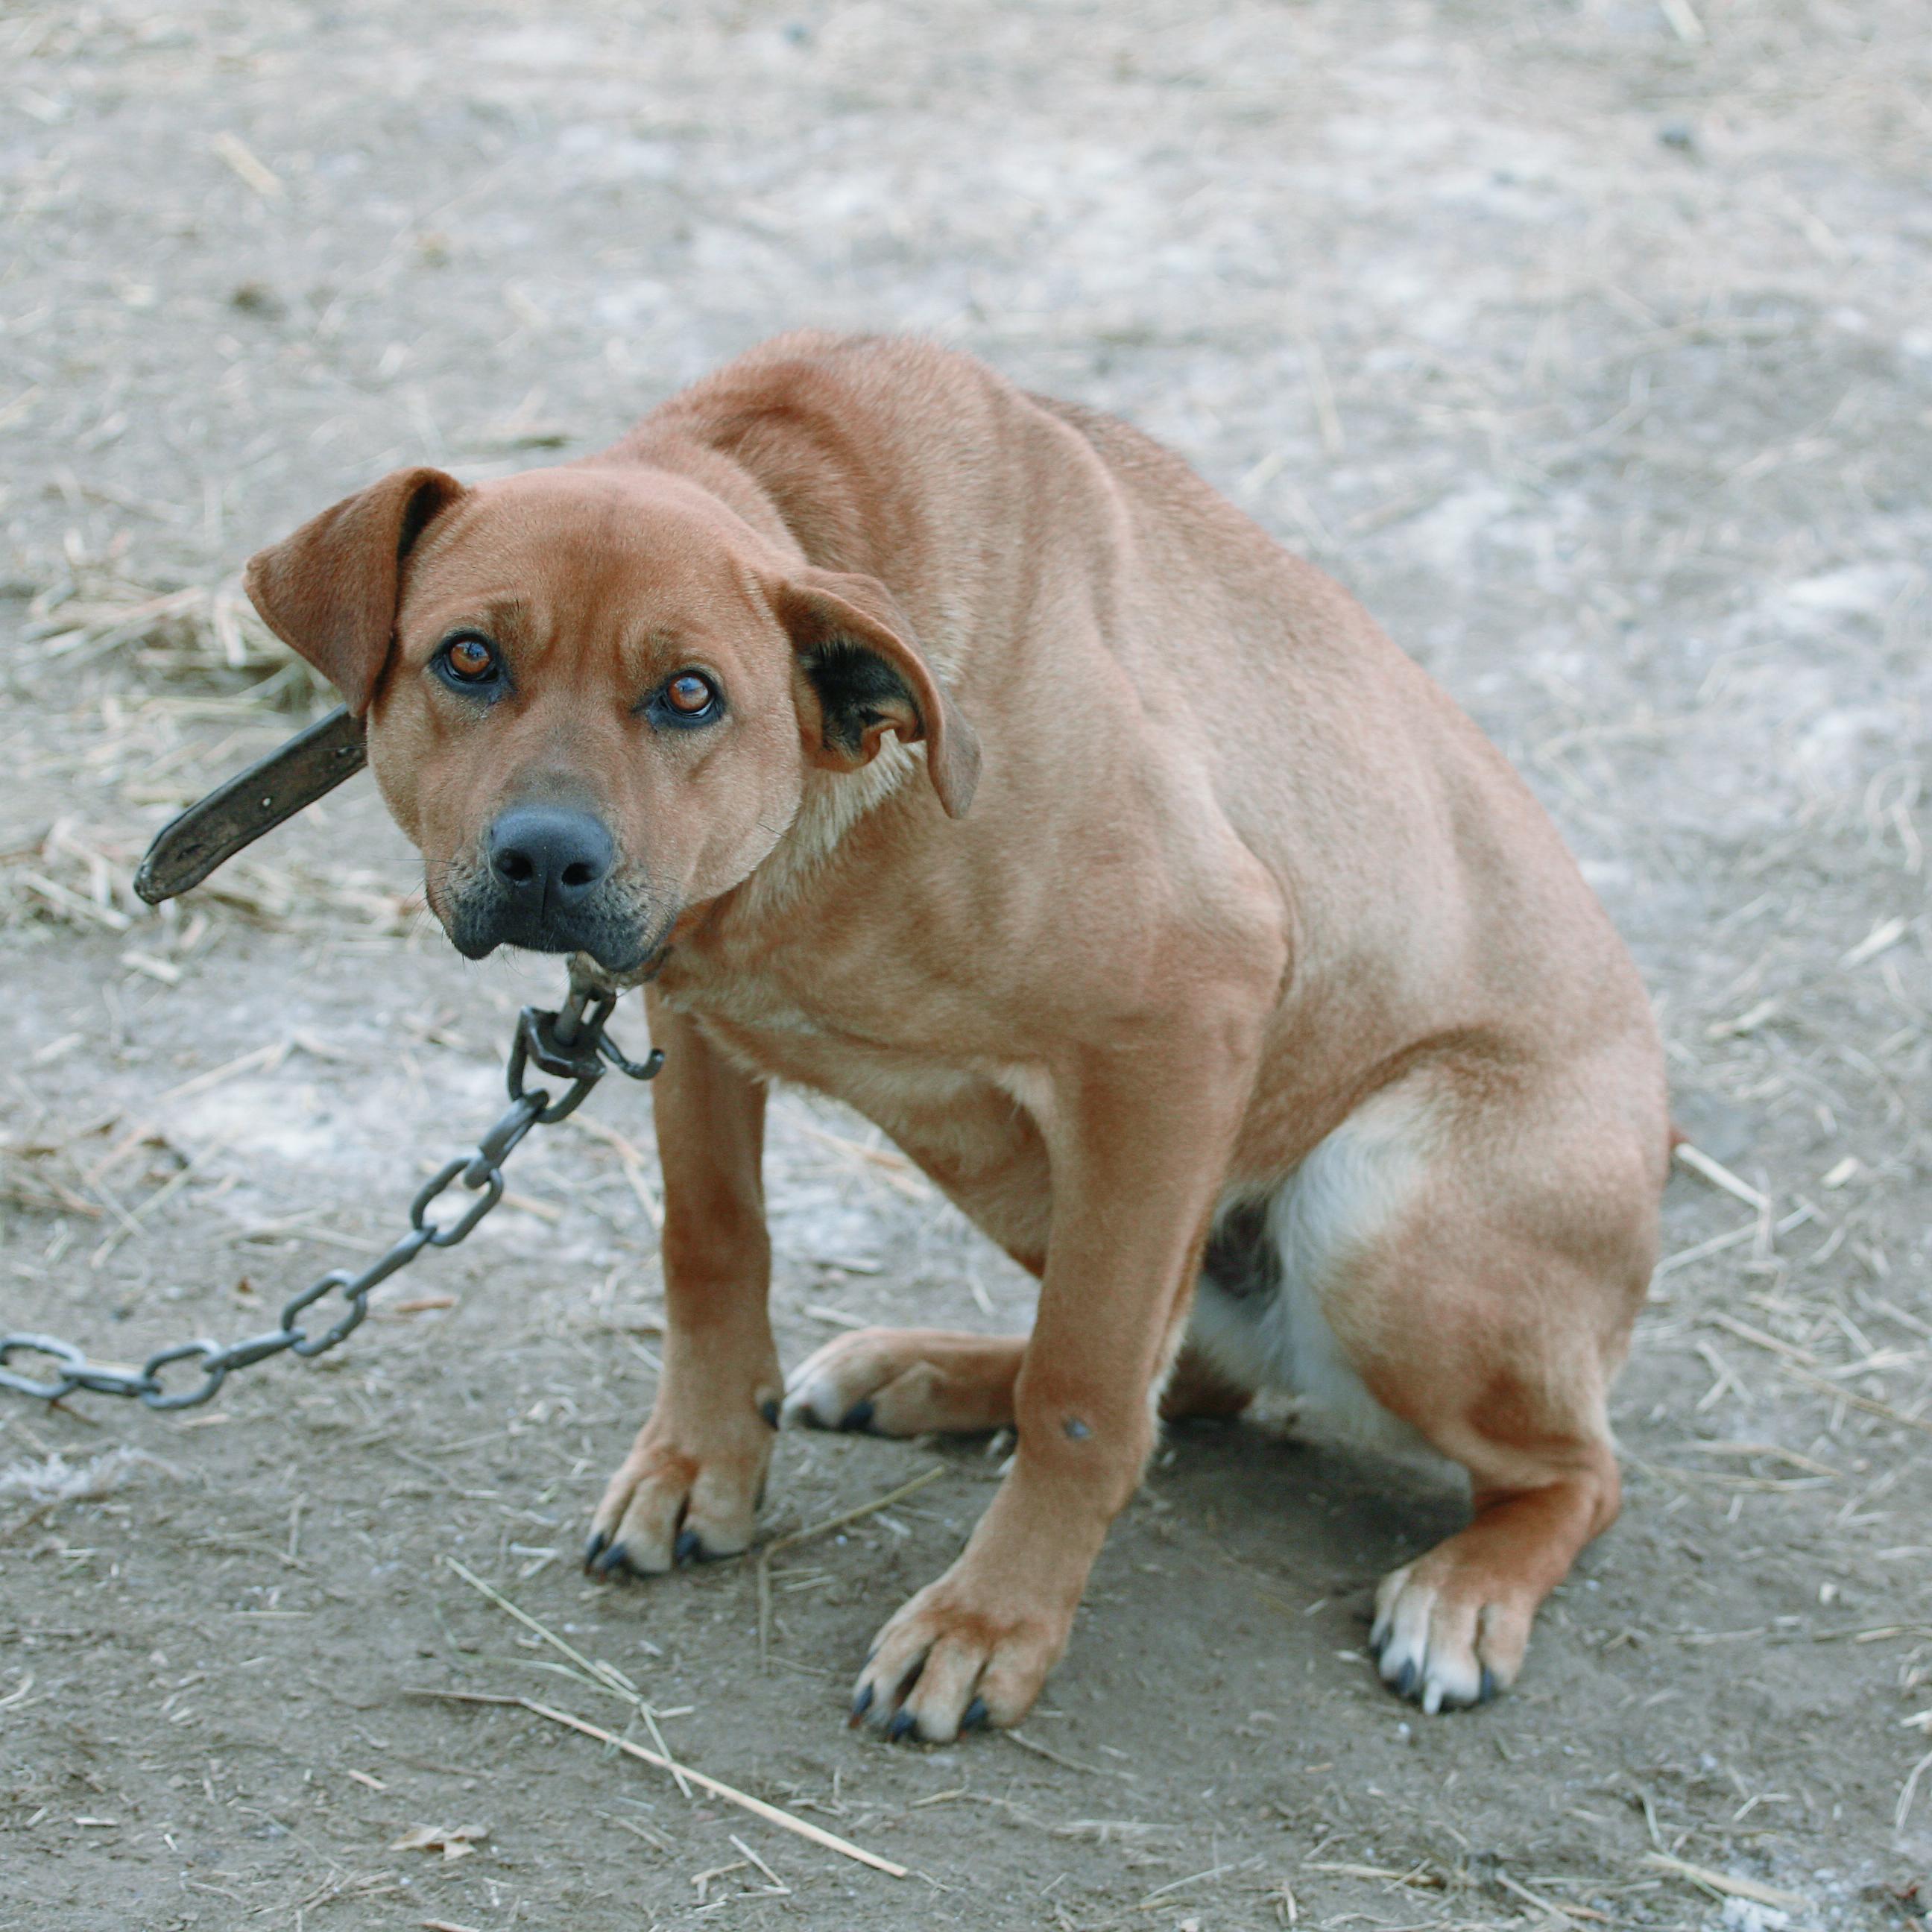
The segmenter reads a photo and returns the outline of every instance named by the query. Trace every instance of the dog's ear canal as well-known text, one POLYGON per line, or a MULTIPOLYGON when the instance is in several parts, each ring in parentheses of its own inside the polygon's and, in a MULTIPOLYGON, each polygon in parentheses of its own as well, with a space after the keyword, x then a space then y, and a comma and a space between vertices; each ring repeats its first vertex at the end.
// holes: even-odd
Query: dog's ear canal
POLYGON ((968 811, 976 784, 981 757, 976 735, 922 658, 905 616, 886 586, 872 578, 806 568, 794 573, 772 592, 772 608, 793 641, 801 682, 801 726, 808 759, 826 768, 853 771, 872 761, 887 733, 925 744, 928 775, 944 811, 956 819, 968 811))
POLYGON ((431 520, 466 492, 455 479, 436 469, 418 466, 397 471, 321 513, 285 539, 257 553, 247 565, 243 582, 252 603, 276 634, 329 679, 357 717, 366 712, 392 649, 404 560, 431 520))

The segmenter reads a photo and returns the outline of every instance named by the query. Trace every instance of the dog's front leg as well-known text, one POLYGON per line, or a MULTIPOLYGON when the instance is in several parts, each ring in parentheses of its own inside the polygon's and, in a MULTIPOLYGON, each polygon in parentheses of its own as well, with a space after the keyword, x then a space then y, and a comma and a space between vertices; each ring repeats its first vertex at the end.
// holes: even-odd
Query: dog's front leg
POLYGON ((666 1056, 652 1093, 665 1201, 661 1246, 667 1311, 662 1373, 652 1413, 608 1485, 594 1516, 586 1565, 602 1574, 662 1573, 678 1562, 737 1553, 748 1546, 779 1413, 783 1384, 767 1313, 770 1260, 760 1174, 765 1090, 728 1063, 692 1022, 651 999, 651 1035, 666 1056))
POLYGON ((1198 1260, 1252 1077, 1252 1051, 1242 1028, 1208 1031, 1180 1022, 1186 1037, 1167 1034, 1156 1051, 1085 1051, 1054 1072, 1051 1118, 1042 1120, 1052 1165, 1052 1218, 1036 1317, 1014 1393, 1017 1448, 1005 1480, 953 1567, 906 1604, 880 1631, 856 1686, 852 1715, 894 1737, 944 1741, 983 1722, 1010 1726, 1021 1720, 1065 1646, 1076 1609, 1111 1521, 1133 1492, 1154 1440, 1155 1397, 1184 1322, 1198 1260))

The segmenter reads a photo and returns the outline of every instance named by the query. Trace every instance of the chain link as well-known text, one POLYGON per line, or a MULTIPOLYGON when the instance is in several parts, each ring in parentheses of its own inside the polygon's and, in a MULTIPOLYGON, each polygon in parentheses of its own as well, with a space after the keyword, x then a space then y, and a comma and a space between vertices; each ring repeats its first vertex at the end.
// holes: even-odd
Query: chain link
POLYGON ((0 1388, 47 1402, 81 1391, 136 1399, 151 1410, 176 1410, 200 1406, 216 1395, 229 1374, 286 1352, 312 1358, 336 1347, 366 1318, 371 1291, 430 1247, 451 1248, 464 1241, 504 1196, 502 1164, 534 1126, 555 1124, 574 1111, 610 1066, 638 1081, 655 1077, 663 1058, 655 1048, 642 1064, 629 1061, 604 1034, 618 994, 573 958, 568 998, 560 1010, 523 1009, 510 1048, 506 1079, 512 1104, 470 1153, 452 1156, 419 1190, 409 1207, 409 1228, 377 1259, 358 1271, 332 1270, 286 1301, 276 1328, 224 1346, 202 1338, 182 1342, 152 1353, 138 1370, 93 1362, 76 1345, 51 1336, 20 1331, 0 1334, 0 1388), (446 1225, 431 1218, 436 1202, 458 1183, 476 1197, 446 1225), (531 1065, 572 1084, 554 1102, 546 1088, 526 1089, 525 1077, 531 1065), (346 1305, 328 1325, 311 1329, 300 1318, 337 1293, 346 1305), (39 1380, 6 1366, 15 1354, 46 1357, 57 1366, 39 1380), (178 1364, 191 1364, 194 1380, 170 1390, 162 1372, 178 1364))

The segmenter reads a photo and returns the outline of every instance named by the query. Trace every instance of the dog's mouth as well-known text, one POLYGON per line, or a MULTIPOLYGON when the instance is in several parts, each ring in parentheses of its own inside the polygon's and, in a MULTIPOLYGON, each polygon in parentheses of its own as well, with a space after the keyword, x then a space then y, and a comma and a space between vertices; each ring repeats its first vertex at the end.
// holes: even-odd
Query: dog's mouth
POLYGON ((653 976, 668 953, 677 914, 640 907, 631 893, 615 888, 606 893, 560 902, 548 895, 517 895, 495 889, 488 874, 472 873, 460 880, 446 876, 443 891, 428 892, 430 904, 453 946, 466 958, 481 961, 502 946, 550 955, 584 955, 614 984, 637 985, 653 976))
POLYGON ((612 932, 587 922, 571 921, 526 928, 518 925, 495 933, 479 932, 460 922, 445 928, 454 946, 465 958, 479 961, 502 946, 550 955, 584 955, 596 964, 602 975, 615 986, 639 986, 654 976, 670 952, 668 922, 642 936, 633 931, 612 932))

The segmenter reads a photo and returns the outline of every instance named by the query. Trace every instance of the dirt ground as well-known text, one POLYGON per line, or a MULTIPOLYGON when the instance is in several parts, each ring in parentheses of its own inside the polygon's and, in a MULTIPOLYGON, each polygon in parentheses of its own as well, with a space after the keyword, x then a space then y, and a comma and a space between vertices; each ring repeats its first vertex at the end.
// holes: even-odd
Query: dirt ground
MULTIPOLYGON (((844 1694, 866 1638, 910 1589, 938 1573, 991 1492, 998 1446, 786 1436, 767 1510, 776 1537, 936 1478, 902 1501, 776 1554, 762 1660, 756 1570, 742 1563, 592 1588, 574 1560, 598 1489, 649 1404, 660 1312, 649 1106, 619 1088, 518 1156, 514 1196, 470 1244, 388 1284, 379 1313, 313 1366, 284 1358, 182 1416, 0 1397, 0 1928, 1892 1928, 1932 1905, 1932 930, 1925 913, 1932 43, 1918 0, 0 6, 0 1327, 46 1329, 116 1358, 268 1326, 281 1298, 400 1227, 416 1180, 500 1105, 499 1054, 520 1002, 557 990, 553 964, 464 965, 424 920, 411 859, 362 780, 158 916, 133 898, 129 874, 172 810, 267 748, 319 701, 237 610, 241 560, 324 502, 406 460, 467 476, 590 449, 715 362, 796 323, 923 330, 984 355, 1028 382, 1123 412, 1363 597, 1508 749, 1562 824, 1653 988, 1682 1123, 1742 1193, 1685 1172, 1666 1198, 1666 1268, 1616 1396, 1628 1500, 1547 1610, 1518 1690, 1494 1707, 1430 1720, 1391 1700, 1363 1655, 1369 1588, 1456 1519, 1454 1496, 1300 1438, 1280 1418, 1176 1436, 1100 1563, 1069 1654, 1019 1738, 886 1748, 842 1728, 844 1694), (911 1869, 895 1880, 514 1707, 464 1706, 421 1690, 528 1694, 621 1732, 634 1715, 445 1565, 451 1556, 556 1633, 630 1676, 693 1766, 911 1869)), ((1027 1287, 863 1124, 794 1096, 778 1103, 770 1173, 778 1306, 796 1360, 840 1324, 916 1318, 1010 1328, 1028 1318, 1027 1287)))

